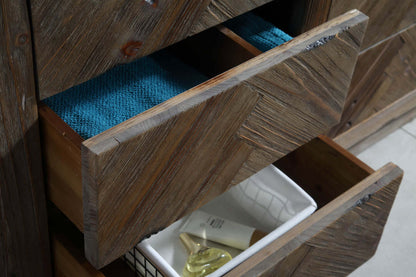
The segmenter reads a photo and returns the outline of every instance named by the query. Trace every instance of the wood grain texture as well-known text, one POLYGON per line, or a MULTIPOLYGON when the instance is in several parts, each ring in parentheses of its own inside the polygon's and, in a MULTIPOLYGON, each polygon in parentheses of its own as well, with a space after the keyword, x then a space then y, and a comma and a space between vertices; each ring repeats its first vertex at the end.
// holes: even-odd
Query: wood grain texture
POLYGON ((302 222, 228 273, 227 276, 345 276, 370 258, 374 254, 400 183, 403 173, 401 169, 392 164, 387 164, 335 199, 302 222))
POLYGON ((352 11, 253 59, 216 77, 84 142, 82 148, 82 164, 85 248, 87 257, 94 266, 100 267, 120 256, 146 235, 157 231, 202 205, 211 199, 323 132, 338 121, 343 105, 367 20, 366 16, 357 11, 352 11))
POLYGON ((340 123, 332 128, 328 135, 332 137, 339 135, 362 122, 412 91, 416 88, 416 25, 413 25, 396 35, 371 48, 360 54, 353 77, 340 123))
POLYGON ((41 161, 34 76, 30 28, 26 2, 18 0, 19 1, 0 1, 0 276, 51 276, 50 252, 49 246, 41 161))
POLYGON ((273 163, 276 166, 298 184, 301 184, 303 189, 315 200, 319 207, 323 207, 338 196, 374 172, 375 171, 350 153, 328 138, 323 136, 320 136, 273 163))
POLYGON ((225 35, 230 39, 234 41, 237 45, 239 45, 248 52, 254 57, 261 54, 262 52, 254 46, 232 31, 226 27, 222 25, 218 25, 217 28, 218 31, 225 35))
POLYGON ((352 128, 336 137, 334 141, 354 154, 358 154, 365 149, 376 142, 411 120, 416 117, 416 90, 414 90, 388 106, 382 110, 376 113, 352 128))
POLYGON ((90 79, 104 72, 117 64, 125 63, 146 55, 179 41, 190 35, 211 27, 233 17, 248 11, 272 0, 257 0, 253 1, 233 0, 205 0, 201 1, 169 0, 155 0, 119 1, 115 0, 101 1, 84 0, 80 1, 74 0, 62 2, 50 0, 32 0, 31 4, 40 97, 43 99, 90 79))
POLYGON ((412 0, 402 0, 399 2, 388 0, 352 0, 348 1, 338 0, 332 0, 329 16, 329 19, 333 18, 351 9, 357 9, 369 16, 369 23, 367 32, 363 42, 362 49, 366 49, 415 23, 416 23, 416 1, 412 0))
POLYGON ((40 125, 42 135, 41 140, 43 153, 45 176, 48 199, 52 201, 82 232, 83 228, 83 222, 81 172, 81 144, 83 139, 46 105, 39 105, 40 125))

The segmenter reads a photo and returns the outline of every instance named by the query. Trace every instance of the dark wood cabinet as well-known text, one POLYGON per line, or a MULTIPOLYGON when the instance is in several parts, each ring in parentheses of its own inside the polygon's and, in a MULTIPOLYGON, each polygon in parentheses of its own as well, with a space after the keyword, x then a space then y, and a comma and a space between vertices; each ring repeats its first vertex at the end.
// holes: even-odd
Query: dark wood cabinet
MULTIPOLYGON (((232 0, 208 1, 66 1, 33 0, 27 3, 0 1, 0 86, 1 190, 1 252, 14 254, 2 259, 6 274, 47 276, 51 274, 50 253, 54 256, 53 268, 57 276, 116 276, 128 268, 119 258, 145 236, 167 226, 273 162, 311 195, 320 204, 317 212, 230 272, 229 276, 277 275, 288 276, 348 274, 370 258, 374 253, 402 177, 401 169, 390 163, 375 172, 346 150, 354 153, 416 116, 416 2, 407 0, 398 6, 394 1, 349 1, 236 1, 232 0), (85 140, 44 104, 42 100, 95 77, 118 65, 131 62, 170 45, 177 56, 190 62, 203 53, 210 53, 203 59, 207 65, 195 64, 209 72, 211 79, 102 133, 85 140), (289 42, 263 53, 224 26, 215 25, 253 9, 260 16, 276 24, 285 19, 294 38, 289 42), (52 228, 52 252, 49 251, 44 182, 48 199, 69 219, 63 225, 69 228, 52 228), (24 265, 29 269, 17 269, 18 263, 26 255, 32 255, 24 265), (34 252, 23 253, 27 246, 34 252), (180 204, 173 200, 181 195, 180 204), (27 236, 27 227, 34 231, 27 236), (39 136, 38 111, 41 128, 39 136)), ((60 220, 50 216, 51 226, 60 220)))

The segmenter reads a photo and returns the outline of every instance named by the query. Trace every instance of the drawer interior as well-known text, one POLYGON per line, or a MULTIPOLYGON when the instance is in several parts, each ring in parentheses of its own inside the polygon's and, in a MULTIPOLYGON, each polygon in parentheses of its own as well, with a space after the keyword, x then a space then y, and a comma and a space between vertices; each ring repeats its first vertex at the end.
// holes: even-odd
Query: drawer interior
POLYGON ((306 191, 314 197, 319 207, 315 213, 278 239, 267 246, 225 276, 346 276, 368 260, 374 255, 403 176, 403 171, 395 165, 390 163, 375 171, 344 149, 325 136, 321 136, 274 163, 278 167, 297 182, 306 191))
POLYGON ((303 188, 317 203, 318 207, 322 207, 373 173, 375 171, 353 155, 325 136, 320 136, 277 161, 273 164, 276 166, 303 188))
MULTIPOLYGON (((354 237, 337 235, 338 244, 326 245, 335 249, 339 245, 355 245, 354 240, 368 239, 369 243, 364 245, 366 256, 358 249, 350 249, 359 256, 350 266, 343 269, 348 270, 353 266, 357 266, 357 259, 361 263, 370 258, 378 242, 402 175, 402 171, 396 167, 388 166, 388 170, 375 171, 344 149, 328 138, 322 136, 311 141, 300 148, 274 163, 278 167, 299 184, 306 191, 316 199, 319 206, 318 210, 298 226, 285 235, 272 242, 272 246, 265 249, 267 253, 279 253, 272 262, 263 252, 253 257, 229 273, 230 276, 251 276, 260 272, 270 270, 284 257, 292 258, 283 262, 288 267, 306 262, 299 258, 299 249, 306 246, 305 237, 311 236, 318 231, 338 233, 333 223, 349 214, 355 221, 359 215, 354 209, 356 206, 366 210, 364 203, 370 199, 364 196, 375 193, 371 199, 378 199, 378 189, 388 189, 391 193, 387 198, 383 198, 383 204, 378 208, 384 211, 380 214, 372 214, 372 218, 362 217, 362 224, 367 224, 368 231, 360 233, 354 233, 354 237), (343 198, 351 194, 358 195, 355 200, 347 206, 343 198), (367 179, 369 184, 375 183, 378 188, 372 192, 362 185, 367 179), (310 225, 312 221, 318 224, 311 229, 305 229, 304 225, 310 225), (286 243, 291 240, 299 242, 301 247, 286 243), (380 228, 374 229, 377 220, 382 220, 380 228), (344 208, 341 213, 333 207, 338 205, 344 208), (322 214, 326 214, 328 218, 322 221, 322 214), (393 180, 399 183, 389 183, 393 180)), ((60 256, 64 253, 73 257, 71 261, 79 264, 72 267, 82 271, 90 271, 91 276, 99 273, 89 265, 78 248, 82 246, 82 235, 68 220, 64 219, 62 214, 55 211, 53 222, 58 222, 51 232, 55 234, 55 248, 54 254, 60 256)), ((120 259, 98 272, 106 276, 118 276, 113 273, 125 271, 125 265, 120 259)), ((63 259, 56 259, 56 270, 65 265, 63 259)), ((354 232, 354 222, 348 222, 344 224, 353 224, 349 227, 354 232)), ((370 209, 369 214, 375 211, 370 209)))
POLYGON ((44 157, 49 196, 52 200, 76 225, 85 235, 87 257, 96 267, 100 267, 120 256, 146 235, 156 232, 230 188, 328 129, 339 121, 353 69, 368 18, 357 11, 352 11, 267 52, 261 53, 235 33, 222 26, 168 49, 179 59, 192 66, 211 79, 178 95, 91 138, 85 140, 50 109, 46 106, 40 107, 40 117, 43 133, 44 157), (199 47, 207 38, 215 43, 199 47), (200 53, 201 48, 212 51, 200 53))

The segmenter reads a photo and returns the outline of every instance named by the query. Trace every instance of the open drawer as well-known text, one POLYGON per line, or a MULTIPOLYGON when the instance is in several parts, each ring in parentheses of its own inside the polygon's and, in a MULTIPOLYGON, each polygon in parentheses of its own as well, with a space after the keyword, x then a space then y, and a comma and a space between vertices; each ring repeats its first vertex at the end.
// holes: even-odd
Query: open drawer
MULTIPOLYGON (((388 164, 375 171, 328 138, 322 136, 313 140, 274 163, 307 192, 314 197, 318 204, 318 208, 316 212, 232 270, 226 276, 345 276, 369 259, 375 252, 403 174, 402 170, 393 164, 388 164)), ((76 268, 76 276, 97 276, 98 272, 86 262, 81 250, 75 249, 65 236, 65 232, 60 232, 60 236, 56 237, 54 244, 55 265, 56 271, 61 271, 65 268, 76 268)), ((120 259, 119 259, 99 272, 100 276, 115 276, 121 270, 128 272, 120 259)), ((82 247, 82 236, 78 234, 78 245, 82 247)), ((151 264, 147 263, 150 272, 156 271, 151 264)), ((67 232, 71 228, 63 228, 67 232)), ((165 274, 159 269, 159 274, 165 274)))
MULTIPOLYGON (((267 52, 260 54, 225 72, 128 120, 85 141, 46 106, 40 108, 45 164, 49 197, 84 233, 86 257, 95 267, 99 268, 118 258, 144 237, 161 229, 225 191, 231 186, 238 183, 322 133, 339 121, 353 70, 368 18, 358 11, 351 11, 267 52)), ((223 32, 224 40, 234 44, 236 50, 242 47, 235 34, 223 32)))

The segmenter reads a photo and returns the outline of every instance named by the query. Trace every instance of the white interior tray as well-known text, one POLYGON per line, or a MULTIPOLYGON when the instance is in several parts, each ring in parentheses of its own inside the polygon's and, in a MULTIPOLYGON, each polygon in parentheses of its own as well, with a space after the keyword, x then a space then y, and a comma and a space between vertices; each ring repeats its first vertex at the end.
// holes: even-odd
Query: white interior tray
MULTIPOLYGON (((230 252, 233 259, 215 272, 209 275, 211 277, 223 275, 290 229, 315 211, 317 206, 313 199, 281 171, 271 164, 264 169, 200 208, 202 211, 246 225, 254 227, 269 234, 244 251, 231 248, 208 241, 202 242, 207 245, 224 249, 230 252)), ((166 274, 177 277, 181 276, 187 256, 187 252, 179 240, 180 228, 187 217, 177 221, 162 231, 139 243, 137 247, 150 261, 153 265, 166 274)), ((134 264, 132 255, 127 254, 126 258, 134 264)), ((139 272, 146 270, 142 267, 139 272)))

